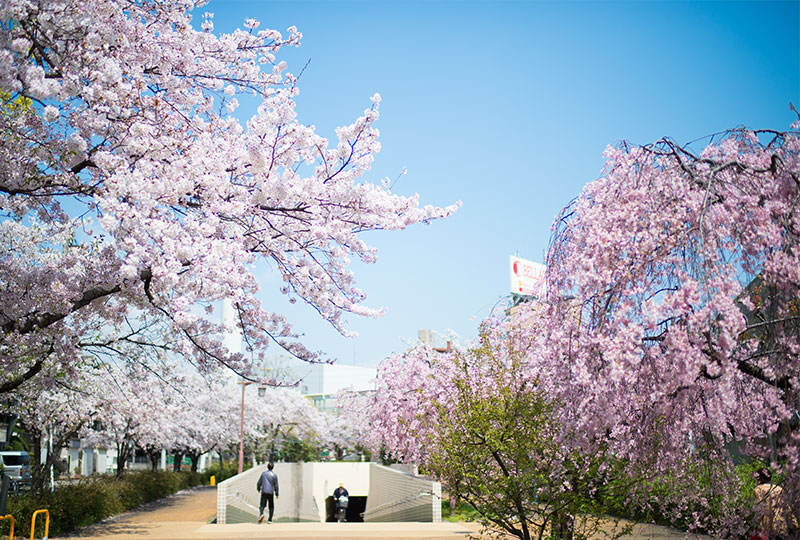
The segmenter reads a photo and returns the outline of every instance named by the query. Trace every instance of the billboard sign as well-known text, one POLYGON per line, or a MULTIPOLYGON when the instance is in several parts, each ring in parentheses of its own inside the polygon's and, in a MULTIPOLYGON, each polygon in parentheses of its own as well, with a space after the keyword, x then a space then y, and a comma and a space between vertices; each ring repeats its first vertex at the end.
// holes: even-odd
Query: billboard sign
POLYGON ((544 291, 545 265, 514 256, 510 256, 509 260, 510 264, 510 292, 518 295, 535 296, 541 296, 544 291))

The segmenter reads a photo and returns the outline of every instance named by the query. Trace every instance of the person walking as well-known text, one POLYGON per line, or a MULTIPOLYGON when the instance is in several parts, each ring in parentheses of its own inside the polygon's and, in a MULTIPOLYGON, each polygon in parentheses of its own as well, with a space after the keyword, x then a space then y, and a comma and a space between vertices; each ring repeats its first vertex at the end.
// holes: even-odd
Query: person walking
POLYGON ((268 470, 262 473, 257 483, 257 489, 261 492, 260 505, 260 516, 257 523, 261 523, 264 519, 264 510, 268 505, 269 513, 267 523, 272 523, 274 511, 274 500, 279 497, 278 475, 273 470, 274 466, 271 462, 267 464, 268 470))

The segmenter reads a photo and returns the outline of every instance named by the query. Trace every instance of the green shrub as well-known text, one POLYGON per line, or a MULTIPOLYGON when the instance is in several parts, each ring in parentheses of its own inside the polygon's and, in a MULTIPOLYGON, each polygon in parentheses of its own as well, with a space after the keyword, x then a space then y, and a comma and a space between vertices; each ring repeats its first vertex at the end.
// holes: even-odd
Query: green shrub
POLYGON ((482 517, 478 511, 473 506, 466 502, 459 501, 456 506, 455 511, 451 513, 449 500, 443 497, 441 502, 442 514, 442 518, 447 521, 454 522, 469 522, 480 521, 482 517))
MULTIPOLYGON (((24 491, 8 497, 8 513, 15 517, 15 536, 29 537, 32 514, 39 509, 48 509, 50 516, 49 537, 59 536, 78 528, 93 524, 111 516, 134 509, 146 503, 160 499, 184 489, 200 485, 204 479, 204 474, 185 472, 177 473, 170 471, 126 472, 122 479, 106 476, 89 477, 67 485, 57 487, 53 493, 47 491, 40 496, 24 491)), ((44 534, 44 517, 40 515, 37 519, 37 537, 44 534)), ((8 524, 0 522, 0 535, 9 529, 8 524)))
POLYGON ((222 464, 218 463, 213 463, 201 476, 202 480, 202 484, 206 484, 210 483, 210 477, 215 475, 215 480, 217 484, 238 474, 238 464, 235 462, 222 463, 222 464))
POLYGON ((157 471, 153 472, 132 474, 125 475, 124 481, 130 484, 133 490, 130 503, 125 506, 135 507, 144 503, 162 498, 179 490, 179 483, 178 476, 180 475, 170 471, 157 471))
POLYGON ((203 473, 187 471, 178 475, 178 491, 202 485, 209 485, 209 475, 203 473))
MULTIPOLYGON (((50 536, 95 523, 105 518, 125 510, 120 500, 118 491, 113 484, 103 481, 83 480, 75 484, 61 487, 52 493, 47 492, 39 498, 28 492, 22 492, 8 499, 8 512, 15 517, 15 533, 20 536, 29 536, 31 518, 35 510, 48 509, 50 516, 50 536)), ((42 517, 37 517, 37 524, 42 522, 42 517)))

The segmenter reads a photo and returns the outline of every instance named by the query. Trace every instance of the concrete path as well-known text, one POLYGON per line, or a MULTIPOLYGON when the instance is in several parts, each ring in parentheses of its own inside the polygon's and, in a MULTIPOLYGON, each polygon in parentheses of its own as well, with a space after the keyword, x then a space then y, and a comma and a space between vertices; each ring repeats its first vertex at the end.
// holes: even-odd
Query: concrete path
POLYGON ((428 539, 466 539, 479 534, 480 526, 474 523, 314 523, 210 524, 216 513, 216 488, 202 487, 187 490, 162 500, 149 504, 134 512, 130 512, 74 532, 68 537, 89 540, 173 540, 297 538, 322 540, 327 539, 347 538, 360 540, 405 538, 428 539))
POLYGON ((81 538, 92 539, 125 540, 187 540, 210 539, 272 539, 283 538, 306 539, 356 539, 360 540, 413 538, 434 540, 443 539, 466 539, 476 536, 480 527, 448 522, 438 523, 309 523, 239 524, 199 524, 195 522, 161 522, 145 524, 118 523, 96 531, 90 536, 79 535, 81 538))
MULTIPOLYGON (((201 487, 185 491, 148 505, 136 511, 120 515, 98 524, 75 531, 68 537, 89 540, 145 540, 256 539, 272 539, 276 538, 320 540, 345 538, 359 540, 384 540, 409 538, 433 540, 451 540, 475 538, 482 538, 480 525, 476 523, 336 523, 210 524, 216 513, 216 488, 201 487)), ((637 525, 632 536, 626 537, 627 540, 681 540, 685 534, 668 528, 651 525, 637 525)))

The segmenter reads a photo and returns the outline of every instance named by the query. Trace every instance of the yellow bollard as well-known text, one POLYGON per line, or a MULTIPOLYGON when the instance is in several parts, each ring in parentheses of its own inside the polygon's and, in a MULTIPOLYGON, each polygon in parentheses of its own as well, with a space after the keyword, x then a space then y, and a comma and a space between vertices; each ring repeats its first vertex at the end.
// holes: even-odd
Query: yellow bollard
POLYGON ((37 514, 44 513, 46 517, 45 526, 45 534, 43 538, 45 540, 47 540, 49 532, 49 520, 50 518, 48 509, 41 509, 34 512, 32 517, 31 532, 31 540, 34 540, 34 535, 36 519, 37 514))
POLYGON ((215 486, 215 476, 213 475, 211 476, 210 477, 210 486, 215 486))
POLYGON ((0 516, 0 520, 10 519, 10 531, 9 540, 13 540, 14 534, 14 520, 13 516, 9 514, 10 515, 0 516))

